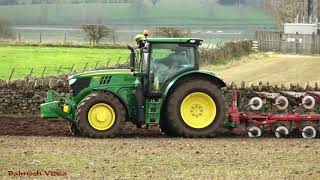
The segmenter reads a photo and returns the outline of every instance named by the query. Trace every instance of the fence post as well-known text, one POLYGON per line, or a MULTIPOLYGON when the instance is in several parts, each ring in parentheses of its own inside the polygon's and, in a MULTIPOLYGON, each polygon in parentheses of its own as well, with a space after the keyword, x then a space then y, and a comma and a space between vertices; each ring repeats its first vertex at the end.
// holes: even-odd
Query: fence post
POLYGON ((44 73, 45 73, 47 67, 45 66, 42 73, 41 77, 43 78, 44 77, 44 73))
POLYGON ((99 62, 98 60, 95 65, 95 69, 97 69, 99 62))
POLYGON ((115 47, 116 42, 115 41, 115 30, 112 30, 112 32, 113 44, 115 47))
POLYGON ((65 32, 64 35, 64 44, 66 44, 67 40, 67 32, 65 32))
POLYGON ((42 43, 42 33, 40 33, 39 43, 42 43))
POLYGON ((86 65, 84 67, 83 71, 85 71, 88 65, 88 63, 86 63, 86 65))
POLYGON ((10 74, 8 81, 9 83, 11 81, 13 74, 15 70, 15 68, 13 68, 10 74))
POLYGON ((19 40, 19 43, 21 43, 21 33, 20 31, 18 36, 19 40))
POLYGON ((119 65, 121 58, 121 56, 120 56, 117 62, 116 66, 119 68, 121 66, 119 65))
POLYGON ((28 77, 31 77, 33 73, 34 68, 31 68, 31 70, 28 77))
POLYGON ((109 64, 111 60, 111 57, 110 57, 107 63, 107 69, 109 66, 109 64))
POLYGON ((61 64, 58 70, 57 74, 59 74, 62 68, 62 66, 61 64))
POLYGON ((311 54, 313 55, 316 54, 316 37, 315 33, 312 33, 312 49, 311 52, 312 50, 311 54))
POLYGON ((282 41, 282 32, 279 32, 278 41, 278 52, 282 52, 281 51, 282 42, 281 44, 282 41))
POLYGON ((299 44, 299 40, 298 33, 297 31, 295 41, 296 45, 295 43, 296 47, 295 48, 295 53, 298 54, 299 52, 298 53, 299 44))
POLYGON ((71 74, 74 68, 74 64, 73 64, 70 70, 70 74, 71 74))

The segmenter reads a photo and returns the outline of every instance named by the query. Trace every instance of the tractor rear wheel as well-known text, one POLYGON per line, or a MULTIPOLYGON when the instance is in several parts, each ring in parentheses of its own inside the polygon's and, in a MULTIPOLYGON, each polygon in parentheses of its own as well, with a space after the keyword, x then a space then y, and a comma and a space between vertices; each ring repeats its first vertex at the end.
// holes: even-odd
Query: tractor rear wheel
POLYGON ((81 134, 85 136, 96 138, 104 138, 113 137, 120 133, 124 124, 126 117, 126 111, 124 106, 117 97, 112 94, 108 93, 94 93, 89 95, 81 101, 77 109, 76 115, 76 119, 77 125, 81 134))
POLYGON ((74 136, 80 136, 81 135, 76 123, 74 122, 70 123, 69 122, 69 127, 70 133, 74 136))
POLYGON ((178 85, 179 86, 174 89, 173 93, 169 95, 165 112, 166 116, 166 127, 166 131, 173 133, 178 136, 189 137, 214 137, 221 129, 226 119, 227 112, 226 103, 222 91, 214 84, 209 81, 205 80, 190 80, 178 85))

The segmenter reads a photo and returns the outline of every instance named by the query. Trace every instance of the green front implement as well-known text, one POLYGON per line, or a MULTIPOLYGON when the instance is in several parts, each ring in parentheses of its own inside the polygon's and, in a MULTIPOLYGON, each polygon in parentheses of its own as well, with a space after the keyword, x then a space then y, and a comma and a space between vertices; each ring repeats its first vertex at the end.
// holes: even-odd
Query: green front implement
POLYGON ((40 109, 42 119, 43 118, 63 118, 69 121, 73 121, 74 117, 74 108, 75 106, 73 102, 69 98, 65 97, 63 97, 56 92, 52 90, 49 90, 47 96, 47 103, 41 104, 40 109))

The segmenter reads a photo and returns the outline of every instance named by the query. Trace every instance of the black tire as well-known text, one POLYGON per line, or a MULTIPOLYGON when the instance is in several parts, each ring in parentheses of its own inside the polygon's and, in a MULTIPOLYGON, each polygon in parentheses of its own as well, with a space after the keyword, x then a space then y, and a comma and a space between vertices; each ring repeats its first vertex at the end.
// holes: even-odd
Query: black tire
POLYGON ((109 138, 114 137, 120 133, 124 125, 127 116, 126 115, 126 111, 124 106, 118 98, 112 94, 99 92, 100 93, 94 93, 90 95, 89 95, 81 101, 77 109, 76 115, 76 119, 77 125, 82 136, 83 135, 88 137, 97 138, 109 138), (90 110, 94 105, 99 104, 99 103, 103 103, 108 105, 111 106, 115 113, 115 121, 111 127, 109 129, 105 130, 98 130, 91 126, 88 119, 88 114, 90 110))
POLYGON ((78 128, 76 123, 74 122, 70 123, 69 122, 69 127, 70 133, 74 136, 80 136, 81 134, 78 128))
POLYGON ((160 129, 163 134, 169 136, 175 136, 175 134, 170 128, 168 125, 168 119, 165 117, 167 117, 165 114, 160 117, 162 117, 160 123, 160 129))
POLYGON ((168 97, 165 109, 165 116, 162 127, 168 132, 177 136, 187 137, 192 138, 198 138, 213 137, 219 133, 222 129, 227 116, 226 102, 222 92, 216 85, 209 81, 205 80, 189 80, 179 84, 168 97), (216 115, 213 122, 209 125, 203 128, 199 128, 197 129, 190 126, 185 123, 180 113, 180 108, 184 98, 191 94, 196 92, 200 92, 210 96, 216 105, 216 115))

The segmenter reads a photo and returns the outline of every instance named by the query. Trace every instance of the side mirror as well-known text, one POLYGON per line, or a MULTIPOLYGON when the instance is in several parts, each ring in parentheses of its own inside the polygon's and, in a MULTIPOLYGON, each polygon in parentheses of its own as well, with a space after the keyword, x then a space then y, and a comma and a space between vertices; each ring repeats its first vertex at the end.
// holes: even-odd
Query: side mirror
POLYGON ((130 46, 128 44, 128 49, 131 51, 130 56, 130 65, 129 63, 130 67, 130 70, 133 72, 135 69, 135 65, 136 55, 134 49, 130 46))

